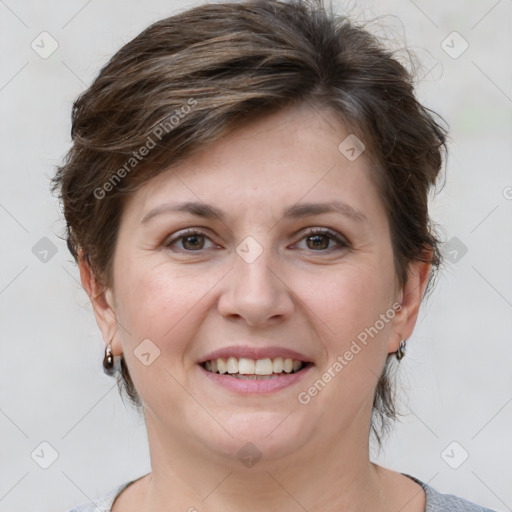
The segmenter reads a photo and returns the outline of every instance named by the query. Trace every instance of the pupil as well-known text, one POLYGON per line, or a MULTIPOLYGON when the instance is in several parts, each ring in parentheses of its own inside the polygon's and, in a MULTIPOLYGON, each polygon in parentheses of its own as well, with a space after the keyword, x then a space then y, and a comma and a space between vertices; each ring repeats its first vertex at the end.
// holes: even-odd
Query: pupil
POLYGON ((184 242, 185 246, 190 240, 194 240, 195 242, 192 243, 192 248, 199 248, 197 247, 202 245, 198 242, 200 236, 194 235, 190 235, 185 238, 184 242))
POLYGON ((314 247, 319 248, 327 248, 328 244, 328 239, 327 242, 327 246, 325 243, 326 239, 325 235, 313 235, 309 237, 310 240, 314 240, 313 243, 314 247), (322 245, 322 237, 324 242, 322 245))

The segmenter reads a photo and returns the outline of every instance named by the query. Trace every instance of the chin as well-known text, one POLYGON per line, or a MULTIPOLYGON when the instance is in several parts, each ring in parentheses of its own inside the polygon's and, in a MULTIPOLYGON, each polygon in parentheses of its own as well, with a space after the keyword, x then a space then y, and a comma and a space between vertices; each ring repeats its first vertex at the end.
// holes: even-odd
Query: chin
MULTIPOLYGON (((309 424, 306 418, 301 417, 300 410, 295 412, 283 410, 279 411, 260 411, 235 413, 218 417, 219 421, 233 437, 229 436, 223 429, 215 429, 215 436, 202 440, 210 449, 225 457, 235 459, 248 467, 258 464, 258 468, 262 469, 268 466, 265 462, 274 461, 289 457, 297 452, 314 434, 314 423, 309 424)), ((197 434, 204 436, 204 431, 197 434)))

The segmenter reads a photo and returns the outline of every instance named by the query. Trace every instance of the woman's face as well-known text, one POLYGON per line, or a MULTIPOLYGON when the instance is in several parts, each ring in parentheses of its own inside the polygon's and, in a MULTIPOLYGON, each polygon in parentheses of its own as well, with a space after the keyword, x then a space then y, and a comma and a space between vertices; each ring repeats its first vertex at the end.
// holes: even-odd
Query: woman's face
MULTIPOLYGON (((299 107, 267 116, 242 127, 197 155, 150 180, 127 200, 120 227, 113 265, 114 288, 106 294, 113 316, 100 312, 100 323, 106 340, 117 329, 113 344, 114 354, 123 354, 153 430, 168 433, 176 442, 220 456, 235 456, 248 441, 269 459, 297 453, 321 453, 347 434, 351 441, 366 443, 374 390, 386 358, 412 330, 422 289, 406 297, 397 285, 387 217, 364 153, 353 161, 353 152, 340 145, 350 134, 330 111, 299 107), (221 358, 216 368, 235 372, 240 358, 239 374, 215 373, 204 368, 204 361, 221 358), (281 371, 288 358, 308 364, 296 373, 281 371), (272 377, 253 376, 254 371, 272 377)), ((248 444, 243 450, 257 450, 248 444)))

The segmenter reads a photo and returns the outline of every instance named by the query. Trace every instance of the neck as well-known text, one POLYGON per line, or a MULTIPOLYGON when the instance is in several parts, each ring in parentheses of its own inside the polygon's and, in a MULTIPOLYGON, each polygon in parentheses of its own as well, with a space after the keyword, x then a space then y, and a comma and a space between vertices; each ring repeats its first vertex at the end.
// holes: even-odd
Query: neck
POLYGON ((384 504, 385 500, 379 467, 369 461, 368 430, 357 428, 360 424, 355 421, 344 435, 334 435, 320 443, 315 440, 285 457, 274 458, 264 457, 250 468, 237 459, 213 453, 206 458, 204 445, 189 443, 186 433, 181 437, 167 431, 149 414, 146 418, 152 467, 151 477, 147 481, 139 511, 159 510, 165 512, 173 510, 220 512, 275 510, 286 511, 291 510, 360 512, 364 510, 386 510, 384 504), (317 450, 318 445, 326 447, 322 452, 317 450))

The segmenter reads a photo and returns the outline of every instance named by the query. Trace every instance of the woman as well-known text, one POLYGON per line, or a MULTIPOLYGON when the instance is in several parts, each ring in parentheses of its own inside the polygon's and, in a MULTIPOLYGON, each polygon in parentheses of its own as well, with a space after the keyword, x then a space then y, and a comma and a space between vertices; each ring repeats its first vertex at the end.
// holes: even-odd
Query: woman
POLYGON ((53 182, 63 201, 69 248, 76 260, 106 345, 104 365, 145 415, 153 471, 73 511, 110 510, 114 512, 148 511, 375 510, 383 511, 486 510, 463 499, 440 493, 412 476, 395 472, 369 462, 369 438, 371 431, 379 443, 395 414, 390 373, 405 355, 406 340, 412 335, 421 301, 430 288, 441 259, 439 244, 430 224, 426 199, 440 172, 447 133, 415 98, 409 74, 373 36, 313 1, 284 2, 264 0, 200 6, 152 25, 117 53, 73 107, 72 149, 53 182))

